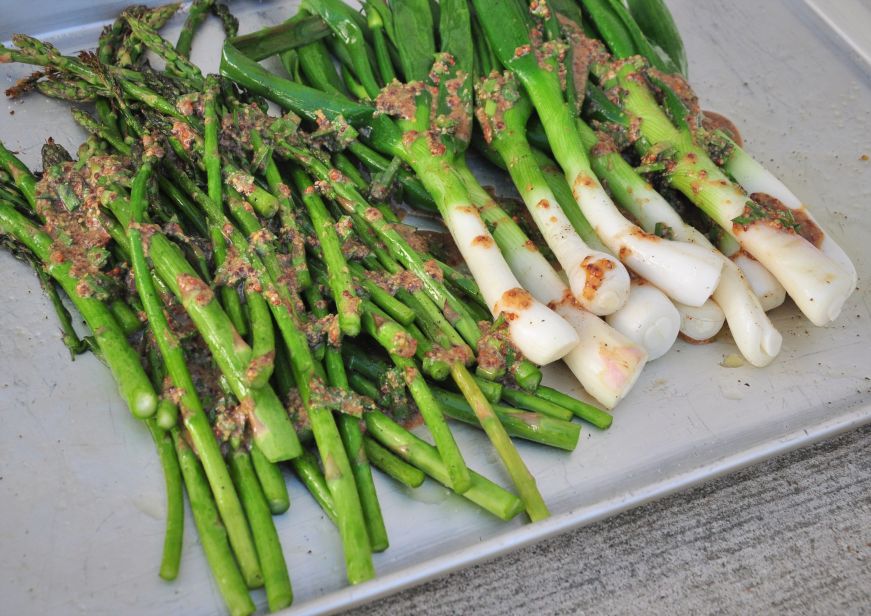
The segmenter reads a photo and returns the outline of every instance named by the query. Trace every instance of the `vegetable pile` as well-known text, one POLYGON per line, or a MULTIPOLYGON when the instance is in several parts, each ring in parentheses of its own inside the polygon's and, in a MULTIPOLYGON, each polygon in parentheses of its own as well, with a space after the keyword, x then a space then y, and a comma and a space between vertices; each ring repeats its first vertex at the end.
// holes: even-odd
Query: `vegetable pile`
POLYGON ((173 580, 179 569, 185 490, 207 560, 231 614, 254 611, 249 589, 264 586, 270 611, 292 603, 290 577, 272 518, 290 508, 280 464, 288 464, 338 528, 350 584, 374 577, 372 555, 389 543, 372 476, 373 468, 414 489, 428 476, 505 521, 525 512, 532 522, 549 516, 547 507, 511 436, 570 451, 577 445, 581 419, 602 430, 611 426, 610 413, 541 384, 540 366, 563 360, 597 404, 610 410, 630 391, 646 362, 665 354, 679 335, 697 343, 712 339, 725 323, 746 361, 764 367, 778 354, 782 338, 765 314, 788 295, 816 326, 833 321, 856 284, 856 270, 793 193, 742 148, 740 134, 723 118, 702 111, 688 82, 685 49, 662 0, 440 0, 365 0, 361 13, 337 0, 303 0, 299 12, 282 25, 240 36, 230 10, 212 0, 194 0, 175 45, 158 34, 179 6, 129 7, 102 33, 96 51, 66 57, 50 44, 22 34, 0 50, 0 61, 37 65, 41 69, 6 92, 10 97, 38 92, 74 103, 72 117, 89 135, 74 157, 50 138, 42 149, 42 172, 34 174, 0 143, 0 232, 5 246, 32 265, 55 308, 71 355, 92 351, 109 367, 131 412, 147 426, 158 450, 167 486, 167 526, 160 576, 173 580), (482 428, 514 484, 506 490, 467 467, 447 418, 482 428), (219 75, 205 75, 189 59, 194 33, 210 12, 221 18, 226 34, 219 75), (500 198, 481 185, 467 163, 475 155, 505 169, 522 201, 500 198), (424 233, 401 221, 410 209, 441 221, 448 233, 424 233), (60 293, 76 306, 91 334, 80 338, 60 293), (271 73, 258 62, 278 55, 285 74, 271 73), (409 431, 420 417, 432 444, 409 431))

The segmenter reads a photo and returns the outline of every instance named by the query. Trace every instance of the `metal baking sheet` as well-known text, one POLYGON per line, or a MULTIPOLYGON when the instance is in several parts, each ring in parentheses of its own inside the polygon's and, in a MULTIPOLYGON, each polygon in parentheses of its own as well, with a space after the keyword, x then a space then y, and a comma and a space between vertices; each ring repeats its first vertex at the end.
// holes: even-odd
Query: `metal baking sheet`
MULTIPOLYGON (((524 443, 518 444, 554 515, 535 525, 498 522, 430 481, 417 491, 402 490, 381 475, 376 478, 391 541, 390 550, 375 557, 378 578, 355 588, 346 587, 337 533, 304 490, 289 476, 292 509, 276 519, 297 599, 290 612, 309 613, 339 610, 606 516, 774 454, 871 421, 871 295, 865 281, 871 264, 869 204, 871 193, 871 95, 871 74, 863 57, 810 8, 795 0, 670 1, 687 44, 692 80, 706 107, 728 113, 743 131, 750 151, 771 166, 809 205, 856 262, 861 282, 837 322, 823 329, 812 327, 790 303, 776 310, 772 319, 784 335, 783 353, 766 369, 720 367, 725 355, 736 352, 727 335, 704 347, 679 342, 667 356, 649 365, 632 394, 617 408, 614 426, 606 433, 585 427, 578 449, 570 455, 524 443)), ((223 606, 188 518, 180 577, 172 584, 157 578, 163 530, 163 484, 158 462, 146 430, 127 413, 108 372, 90 355, 70 362, 48 304, 29 269, 3 252, 0 256, 0 547, 0 593, 4 613, 86 613, 90 614, 223 613, 223 606)), ((114 15, 120 3, 77 0, 62 4, 40 0, 21 5, 0 0, 0 40, 19 30, 48 36, 67 52, 95 44, 101 21, 114 15)), ((63 105, 35 95, 19 102, 0 101, 0 137, 34 167, 43 141, 50 136, 71 147, 83 138, 63 105)), ((508 481, 481 433, 457 425, 456 434, 471 466, 504 485, 508 481)), ((244 31, 283 20, 292 13, 286 2, 235 3, 244 31)), ((207 70, 215 70, 220 34, 216 23, 209 23, 195 41, 194 59, 207 70)), ((567 371, 555 366, 546 371, 547 382, 573 393, 578 389, 567 371)), ((0 81, 5 87, 26 72, 21 66, 0 66, 0 81)), ((259 607, 266 605, 262 592, 254 592, 259 607)), ((167 30, 174 37, 182 17, 167 30)))

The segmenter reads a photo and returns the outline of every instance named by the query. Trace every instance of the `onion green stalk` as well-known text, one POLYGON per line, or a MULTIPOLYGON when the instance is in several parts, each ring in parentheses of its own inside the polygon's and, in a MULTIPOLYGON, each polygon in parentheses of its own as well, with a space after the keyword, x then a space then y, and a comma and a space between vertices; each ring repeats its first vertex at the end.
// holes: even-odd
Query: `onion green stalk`
POLYGON ((597 315, 611 314, 626 302, 629 290, 629 275, 620 262, 609 254, 594 250, 587 246, 577 233, 550 189, 537 164, 525 136, 525 127, 531 112, 529 100, 521 93, 513 76, 509 73, 505 75, 492 75, 476 84, 477 117, 491 146, 499 153, 530 213, 567 276, 573 295, 581 306, 597 315))
POLYGON ((628 392, 637 380, 647 359, 647 351, 580 306, 575 300, 562 279, 520 228, 486 191, 475 188, 470 179, 470 193, 483 218, 493 230, 493 236, 519 280, 538 300, 552 306, 574 329, 580 341, 571 351, 562 358, 587 392, 607 408, 613 408, 628 392))
MULTIPOLYGON (((780 350, 782 338, 765 314, 763 307, 736 264, 725 256, 719 255, 723 265, 722 275, 713 295, 715 301, 724 314, 736 343, 744 356, 754 365, 763 366, 771 362, 780 350)), ((616 200, 640 222, 647 232, 653 232, 658 228, 665 229, 677 240, 693 243, 713 251, 710 241, 701 233, 683 221, 669 203, 632 169, 626 161, 617 155, 608 154, 604 156, 591 156, 593 165, 600 177, 607 178, 616 200)), ((685 334, 696 340, 708 338, 720 316, 714 309, 696 316, 695 326, 707 321, 703 331, 685 334)), ((582 131, 586 144, 592 149, 595 145, 596 135, 582 131)), ((689 324, 684 316, 690 307, 685 307, 681 322, 688 328, 689 324)))
POLYGON ((710 158, 707 152, 695 143, 688 131, 677 129, 660 108, 640 73, 640 66, 630 61, 623 61, 613 66, 605 61, 593 67, 607 88, 619 84, 623 108, 628 115, 640 121, 641 135, 653 146, 667 143, 672 153, 673 164, 667 175, 670 185, 684 194, 726 232, 732 235, 748 253, 763 264, 781 283, 802 311, 815 325, 823 326, 836 318, 856 284, 855 270, 844 266, 839 248, 834 258, 816 247, 824 235, 810 218, 798 218, 798 212, 788 207, 781 207, 775 196, 759 193, 748 195, 725 175, 710 158))
POLYGON ((631 15, 637 23, 640 29, 654 47, 662 51, 686 78, 688 71, 688 64, 684 45, 672 16, 666 5, 664 0, 627 0, 626 4, 631 15))
POLYGON ((330 34, 329 27, 319 17, 300 13, 287 21, 276 26, 233 38, 231 42, 234 47, 253 60, 258 61, 276 54, 281 54, 289 50, 296 50, 319 40, 330 34))
POLYGON ((600 238, 621 261, 675 299, 689 305, 701 305, 712 293, 719 279, 722 263, 708 251, 688 244, 671 242, 645 232, 622 216, 607 194, 592 170, 585 150, 576 129, 572 113, 561 93, 555 47, 533 51, 522 8, 515 2, 493 3, 474 0, 478 17, 494 51, 504 65, 515 74, 524 87, 540 117, 552 149, 573 191, 575 199, 600 238), (543 53, 547 56, 544 61, 550 70, 541 67, 539 58, 543 53))

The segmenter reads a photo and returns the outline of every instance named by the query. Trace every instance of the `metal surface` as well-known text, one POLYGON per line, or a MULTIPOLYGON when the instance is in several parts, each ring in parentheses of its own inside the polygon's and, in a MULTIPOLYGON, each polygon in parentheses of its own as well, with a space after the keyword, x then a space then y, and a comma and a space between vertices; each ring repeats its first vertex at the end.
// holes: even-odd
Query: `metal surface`
MULTIPOLYGON (((417 491, 404 490, 380 476, 376 479, 392 546, 374 559, 380 577, 356 588, 346 588, 339 542, 335 531, 303 489, 290 477, 292 509, 275 519, 292 575, 298 612, 337 610, 393 591, 458 567, 600 518, 781 451, 871 421, 871 296, 864 280, 871 264, 869 203, 871 163, 860 158, 871 151, 871 80, 866 64, 801 3, 786 0, 757 3, 750 0, 699 3, 683 0, 672 3, 687 44, 692 80, 706 107, 728 113, 744 132, 748 149, 768 164, 803 198, 856 262, 861 284, 834 325, 814 329, 791 304, 774 311, 772 319, 785 336, 782 355, 766 369, 720 367, 724 355, 736 352, 727 336, 701 348, 679 342, 669 354, 648 366, 635 389, 617 410, 613 428, 603 434, 585 426, 578 449, 570 455, 522 443, 519 447, 555 515, 539 524, 500 523, 430 482, 417 491)), ((90 355, 70 363, 49 307, 29 269, 4 253, 0 257, 0 472, 0 595, 7 613, 84 612, 93 614, 218 613, 224 611, 188 517, 181 575, 170 585, 157 578, 163 528, 163 484, 158 462, 146 430, 124 409, 108 372, 90 355)), ((46 136, 73 147, 82 139, 62 105, 38 96, 0 105, 0 137, 33 167, 46 136)), ((458 425, 456 435, 472 467, 504 485, 507 479, 482 434, 458 425)), ((290 8, 273 4, 236 4, 244 31, 287 18, 290 8)), ((210 22, 195 43, 194 60, 214 71, 219 28, 210 22)), ((94 43, 97 25, 63 32, 53 40, 68 52, 94 43)), ((577 394, 572 378, 562 368, 547 369, 547 382, 577 394)), ((0 84, 27 73, 20 65, 0 68, 0 84)), ((266 604, 262 592, 256 592, 258 606, 266 604)))

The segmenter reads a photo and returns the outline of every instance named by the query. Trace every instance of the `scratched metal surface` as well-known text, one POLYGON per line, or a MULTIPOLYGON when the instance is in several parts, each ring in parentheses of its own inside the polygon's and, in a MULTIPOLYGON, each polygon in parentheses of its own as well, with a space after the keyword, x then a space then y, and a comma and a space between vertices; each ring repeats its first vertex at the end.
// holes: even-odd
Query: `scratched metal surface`
MULTIPOLYGON (((604 434, 585 429, 578 450, 569 455, 520 443, 520 448, 554 514, 549 521, 533 525, 499 523, 432 483, 411 493, 378 476, 377 483, 392 544, 388 551, 375 557, 379 578, 356 588, 346 589, 337 534, 302 488, 290 478, 292 508, 276 521, 290 568, 300 612, 337 610, 405 587, 438 574, 603 517, 781 451, 871 420, 871 295, 865 281, 871 264, 871 224, 866 214, 871 188, 871 163, 859 158, 871 149, 871 81, 867 65, 803 4, 788 0, 766 1, 672 2, 688 46, 692 80, 707 108, 728 112, 744 132, 750 150, 770 165, 805 200, 856 262, 861 284, 834 325, 815 329, 789 304, 773 312, 773 320, 784 335, 783 354, 767 369, 720 367, 723 356, 736 351, 727 336, 702 348, 681 344, 647 368, 634 391, 618 409, 614 426, 604 434)), ((174 584, 163 583, 156 575, 163 529, 163 484, 148 433, 126 412, 108 372, 90 355, 70 362, 47 303, 29 269, 5 254, 0 255, 0 506, 0 595, 7 613, 220 613, 223 609, 188 518, 181 574, 174 584)), ((34 167, 46 136, 72 147, 82 138, 61 104, 31 96, 23 102, 0 102, 0 137, 34 167)), ((471 466, 503 484, 507 480, 481 434, 458 425, 456 432, 471 466)), ((245 31, 280 21, 291 14, 286 2, 236 4, 245 31)), ((69 27, 69 21, 32 18, 48 4, 33 2, 34 12, 11 12, 12 2, 2 0, 3 37, 18 24, 69 27)), ((209 71, 215 68, 218 27, 210 22, 195 44, 194 59, 209 71)), ((68 52, 94 44, 99 27, 85 26, 56 33, 52 40, 68 52)), ((576 393, 577 387, 566 371, 555 366, 546 371, 547 382, 576 393)), ((0 83, 6 84, 26 72, 19 66, 0 68, 0 83)), ((81 12, 80 24, 106 17, 96 9, 81 12)), ((259 591, 254 596, 262 608, 266 601, 259 591)))

